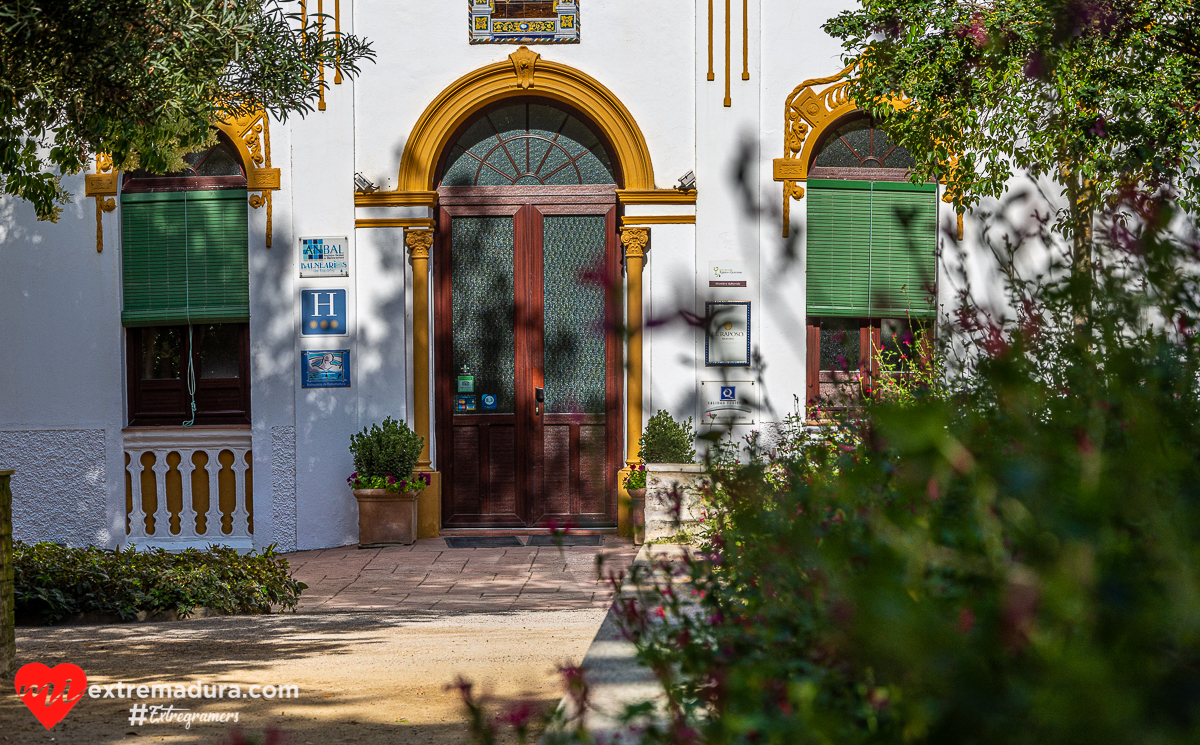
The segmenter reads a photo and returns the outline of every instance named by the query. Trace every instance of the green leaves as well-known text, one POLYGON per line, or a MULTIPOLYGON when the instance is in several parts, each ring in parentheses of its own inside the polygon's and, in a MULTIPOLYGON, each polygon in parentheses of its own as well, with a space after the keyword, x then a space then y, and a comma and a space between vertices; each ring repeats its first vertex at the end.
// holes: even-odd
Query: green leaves
POLYGON ((382 425, 373 424, 369 430, 365 428, 361 433, 351 435, 350 450, 353 456, 355 472, 350 479, 385 479, 388 475, 398 480, 406 479, 416 467, 425 439, 414 432, 403 422, 386 417, 382 425))
POLYGON ((17 618, 29 622, 54 623, 81 613, 111 614, 130 621, 142 610, 152 615, 173 610, 184 616, 200 605, 228 614, 268 613, 274 605, 294 610, 305 584, 291 578, 287 561, 277 556, 273 546, 243 555, 230 548, 216 547, 203 551, 190 548, 174 554, 158 549, 140 552, 133 549, 111 551, 95 547, 73 548, 51 543, 25 544, 17 540, 14 545, 17 618))
POLYGON ((30 200, 40 219, 55 219, 61 206, 72 198, 60 185, 59 176, 84 170, 92 153, 109 152, 119 170, 135 166, 162 173, 184 152, 195 150, 205 141, 214 120, 264 110, 279 119, 314 111, 320 91, 319 68, 338 66, 344 76, 353 78, 375 54, 364 40, 351 34, 333 35, 329 18, 310 14, 303 21, 293 0, 22 0, 0 4, 0 182, 4 192, 30 200))
POLYGON ((677 422, 665 410, 660 410, 647 421, 646 428, 639 445, 639 455, 646 463, 694 463, 696 453, 694 448, 695 436, 691 416, 684 422, 677 422))

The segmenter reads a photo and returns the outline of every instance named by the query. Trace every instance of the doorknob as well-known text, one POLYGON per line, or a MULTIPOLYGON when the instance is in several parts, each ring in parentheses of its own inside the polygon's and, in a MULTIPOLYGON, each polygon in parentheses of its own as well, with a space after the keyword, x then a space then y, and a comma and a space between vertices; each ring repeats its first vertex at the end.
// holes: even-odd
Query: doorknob
POLYGON ((535 401, 535 415, 540 416, 541 411, 541 407, 545 400, 544 389, 541 387, 534 387, 535 401))

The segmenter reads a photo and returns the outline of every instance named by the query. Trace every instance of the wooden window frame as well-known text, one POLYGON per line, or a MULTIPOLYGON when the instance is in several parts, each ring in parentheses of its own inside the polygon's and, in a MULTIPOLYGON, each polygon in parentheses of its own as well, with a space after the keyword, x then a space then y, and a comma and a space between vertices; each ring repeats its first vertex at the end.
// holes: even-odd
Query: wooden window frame
MULTIPOLYGON (((126 328, 126 354, 129 426, 179 426, 191 417, 190 404, 191 399, 187 391, 187 363, 190 356, 198 367, 199 361, 186 339, 186 326, 182 326, 185 332, 184 350, 180 358, 180 377, 175 379, 142 379, 142 327, 126 328), (173 409, 165 406, 154 407, 149 401, 169 395, 176 403, 173 409)), ((196 378, 196 425, 247 425, 251 424, 249 322, 241 322, 239 338, 239 378, 196 378), (216 395, 236 390, 240 408, 215 409, 213 405, 216 395)))

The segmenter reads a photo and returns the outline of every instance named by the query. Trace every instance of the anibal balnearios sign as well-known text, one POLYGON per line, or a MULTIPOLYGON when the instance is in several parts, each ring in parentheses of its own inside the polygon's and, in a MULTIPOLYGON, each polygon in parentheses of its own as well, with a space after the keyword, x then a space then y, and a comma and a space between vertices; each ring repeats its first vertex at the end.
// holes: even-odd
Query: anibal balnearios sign
POLYGON ((705 303, 707 323, 705 345, 705 365, 710 366, 749 366, 751 344, 750 301, 710 301, 705 303))
POLYGON ((300 278, 321 277, 348 277, 347 237, 317 236, 319 237, 300 237, 300 278))

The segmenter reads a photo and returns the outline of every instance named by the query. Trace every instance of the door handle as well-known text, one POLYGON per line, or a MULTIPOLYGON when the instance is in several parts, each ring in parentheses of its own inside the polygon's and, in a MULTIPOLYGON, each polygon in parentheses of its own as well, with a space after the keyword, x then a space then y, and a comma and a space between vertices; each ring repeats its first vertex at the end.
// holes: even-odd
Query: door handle
POLYGON ((541 412, 541 407, 545 400, 544 389, 541 387, 534 387, 535 403, 535 416, 540 416, 541 412))

